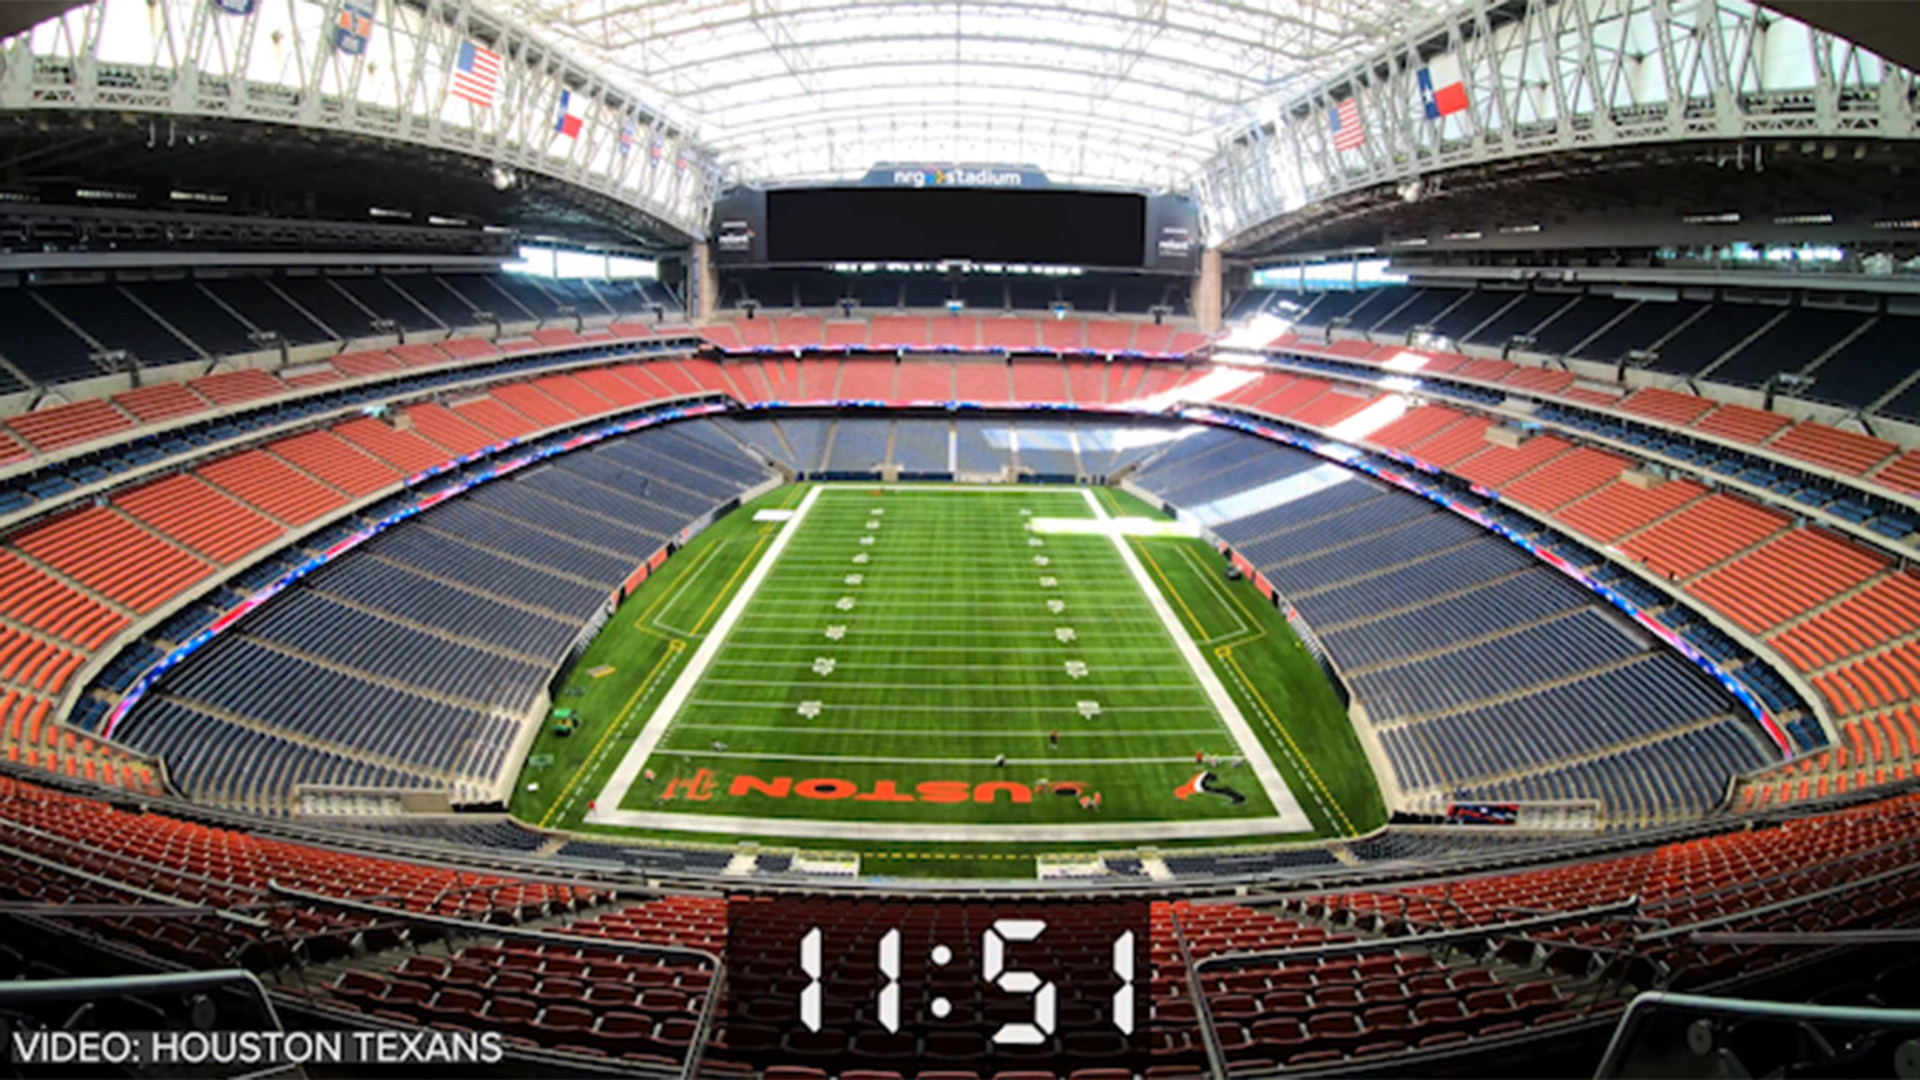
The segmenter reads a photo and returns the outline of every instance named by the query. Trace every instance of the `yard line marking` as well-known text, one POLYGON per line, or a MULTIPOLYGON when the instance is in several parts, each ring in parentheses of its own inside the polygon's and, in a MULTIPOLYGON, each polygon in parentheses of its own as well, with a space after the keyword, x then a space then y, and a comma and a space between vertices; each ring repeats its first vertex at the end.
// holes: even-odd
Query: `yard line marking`
MULTIPOLYGON (((679 710, 718 653, 729 632, 743 614, 756 590, 772 571, 782 553, 821 494, 821 488, 810 489, 793 514, 773 536, 772 544, 740 585, 713 628, 712 632, 703 640, 617 766, 585 820, 598 823, 617 810, 638 777, 644 761, 652 753, 679 710)), ((725 588, 713 601, 716 606, 726 594, 725 588)), ((704 627, 707 615, 703 615, 695 630, 704 627)))
MULTIPOLYGON (((1048 563, 1038 564, 1029 559, 1016 562, 996 563, 971 559, 968 571, 947 572, 941 568, 897 564, 887 567, 898 574, 909 576, 916 581, 927 580, 933 581, 978 582, 982 574, 1000 575, 1018 572, 1042 565, 1057 570, 1102 572, 1116 569, 1118 565, 1114 560, 1076 561, 1048 557, 1048 563)), ((852 561, 844 556, 836 559, 789 562, 782 567, 783 574, 800 571, 825 571, 844 570, 852 561)))
MULTIPOLYGON (((817 763, 915 765, 920 764, 995 767, 995 759, 991 757, 933 757, 863 756, 832 754, 800 754, 783 752, 717 751, 706 749, 656 749, 653 756, 708 759, 811 762, 817 763)), ((1006 766, 1078 766, 1152 764, 1195 764, 1191 754, 1145 757, 1072 758, 1062 757, 1007 758, 1006 766)))
MULTIPOLYGON (((817 615, 810 618, 780 619, 781 623, 793 624, 795 628, 756 625, 736 628, 741 633, 819 637, 821 617, 817 615)), ((957 636, 983 636, 1003 638, 1008 636, 1004 631, 966 631, 947 628, 947 624, 917 620, 915 625, 927 627, 940 637, 957 636)), ((1097 623, 1091 633, 1100 638, 1146 638, 1146 634, 1112 632, 1097 623)), ((853 620, 849 632, 866 626, 871 632, 873 621, 862 607, 852 616, 842 616, 853 620)), ((1032 625, 1037 619, 1032 617, 1024 619, 1010 619, 1004 618, 969 620, 969 622, 994 622, 1032 625)), ((1033 634, 1052 640, 1053 636, 1051 630, 1035 630, 1033 634)), ((917 650, 934 648, 929 646, 908 645, 899 647, 917 650)), ((1161 636, 1157 630, 1154 636, 1161 636)))
MULTIPOLYGON (((966 645, 942 646, 904 645, 896 641, 862 641, 850 630, 847 636, 832 644, 836 651, 949 654, 950 653, 994 653, 998 651, 991 645, 966 645)), ((825 640, 824 635, 816 630, 793 634, 800 639, 792 642, 765 641, 761 642, 732 641, 728 650, 797 651, 811 648, 810 642, 825 640)), ((1097 640, 1090 645, 1086 641, 1075 642, 1082 653, 1131 655, 1134 649, 1105 645, 1097 640)), ((940 632, 941 637, 988 637, 998 640, 1008 640, 1010 635, 1000 632, 985 632, 973 634, 962 634, 955 632, 940 632)), ((1105 637, 1139 637, 1143 635, 1101 635, 1105 637)), ((1117 670, 1102 664, 1103 670, 1117 670)), ((1052 635, 1045 635, 1045 640, 1052 640, 1052 635)))
MULTIPOLYGON (((1118 530, 1109 529, 1107 534, 1141 592, 1161 618, 1169 636, 1217 711, 1271 801, 1276 815, 1283 820, 1288 831, 1309 831, 1312 826, 1291 790, 1217 674, 1181 626, 1172 609, 1118 530)), ((1091 490, 1083 490, 1084 501, 1104 523, 1112 520, 1091 490)))
MULTIPOLYGON (((996 664, 902 663, 881 663, 849 662, 836 659, 836 672, 856 668, 863 670, 1009 671, 1052 672, 1060 669, 1058 664, 1024 665, 996 664)), ((1142 665, 1126 666, 1101 664, 1098 669, 1104 672, 1122 672, 1131 673, 1185 671, 1185 667, 1178 665, 1142 665)), ((717 659, 710 666, 715 668, 726 667, 766 668, 772 662, 764 658, 748 658, 737 660, 717 659)), ((813 660, 795 658, 794 664, 811 665, 813 660)), ((822 684, 829 686, 845 685, 838 682, 822 684)))
MULTIPOLYGON (((1203 693, 1202 689, 1189 683, 1140 685, 1132 684, 1094 684, 1077 682, 1069 685, 1047 687, 1039 686, 1004 686, 976 687, 984 692, 1003 693, 1016 691, 1079 694, 1095 690, 1157 691, 1176 691, 1188 693, 1203 693)), ((857 689, 899 689, 952 692, 958 689, 973 689, 975 685, 874 682, 850 682, 817 680, 818 685, 836 690, 857 689)), ((703 681, 709 686, 746 686, 788 688, 796 686, 795 681, 708 678, 703 681)))
MULTIPOLYGON (((923 728, 909 729, 841 728, 800 725, 744 725, 724 723, 698 723, 680 722, 675 729, 696 730, 719 730, 749 732, 776 732, 784 734, 833 735, 924 738, 933 735, 943 738, 1045 738, 1047 733, 1038 729, 999 730, 935 731, 923 728)), ((1205 728, 1177 728, 1134 730, 1089 729, 1063 732, 1063 737, 1128 738, 1155 738, 1167 736, 1219 735, 1223 730, 1216 724, 1205 728)), ((786 708, 787 703, 780 703, 779 707, 786 708)))
MULTIPOLYGON (((816 817, 778 818, 679 812, 602 810, 598 822, 642 829, 819 840, 924 843, 935 837, 942 842, 971 843, 1151 843, 1155 841, 1257 837, 1276 840, 1281 834, 1307 831, 1277 825, 1272 816, 1169 821, 1162 818, 1113 819, 1102 823, 985 825, 936 825, 924 821, 901 823, 824 819, 816 817)), ((942 853, 906 852, 905 858, 942 853)))
MULTIPOLYGON (((930 712, 949 714, 953 712, 952 705, 934 704, 836 703, 830 706, 835 713, 886 712, 930 712)), ((789 713, 795 708, 792 702, 745 701, 726 699, 692 699, 685 704, 687 708, 765 709, 789 713)), ((1210 706, 1102 706, 1102 716, 1121 713, 1161 715, 1178 714, 1193 714, 1213 716, 1210 706)), ((966 708, 969 714, 1004 714, 1035 715, 1050 714, 1058 710, 1074 711, 1076 704, 1064 704, 1057 706, 1009 706, 971 705, 966 708)), ((1218 723, 1209 730, 1219 731, 1218 723)))
MULTIPOLYGON (((1003 610, 1030 612, 1035 604, 1031 599, 998 603, 985 601, 973 602, 964 601, 942 602, 903 598, 895 600, 890 605, 887 596, 868 597, 867 603, 870 608, 902 607, 916 612, 932 608, 946 608, 972 611, 1003 610)), ((799 603, 788 601, 766 601, 756 605, 756 612, 775 610, 813 611, 816 607, 809 603, 799 603)), ((1091 602, 1078 606, 1081 611, 1100 611, 1117 612, 1138 610, 1138 605, 1110 605, 1091 607, 1091 602)))
MULTIPOLYGON (((823 577, 810 585, 798 585, 794 587, 780 587, 768 586, 762 594, 776 596, 814 596, 837 593, 844 582, 837 579, 823 577)), ((1115 597, 1135 595, 1126 589, 1092 588, 1082 585, 1074 585, 1061 589, 1071 596, 1111 596, 1115 597)), ((974 588, 978 588, 978 578, 973 578, 970 583, 974 588)), ((954 579, 955 584, 965 584, 967 579, 954 579)), ((915 577, 916 582, 924 580, 915 577)), ((1035 568, 1028 567, 1029 572, 1035 568)))

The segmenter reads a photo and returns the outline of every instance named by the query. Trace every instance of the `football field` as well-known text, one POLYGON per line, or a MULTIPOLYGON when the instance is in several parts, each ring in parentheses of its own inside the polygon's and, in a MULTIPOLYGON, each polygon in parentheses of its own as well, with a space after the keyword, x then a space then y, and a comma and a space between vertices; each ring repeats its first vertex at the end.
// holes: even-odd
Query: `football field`
POLYGON ((723 518, 628 600, 568 678, 558 705, 576 707, 581 727, 566 737, 543 733, 516 794, 515 811, 546 824, 600 832, 736 839, 853 850, 951 844, 977 851, 1270 841, 1356 833, 1378 822, 1378 797, 1338 700, 1277 613, 1248 586, 1221 581, 1219 556, 1137 502, 1085 488, 828 485, 788 487, 723 518))

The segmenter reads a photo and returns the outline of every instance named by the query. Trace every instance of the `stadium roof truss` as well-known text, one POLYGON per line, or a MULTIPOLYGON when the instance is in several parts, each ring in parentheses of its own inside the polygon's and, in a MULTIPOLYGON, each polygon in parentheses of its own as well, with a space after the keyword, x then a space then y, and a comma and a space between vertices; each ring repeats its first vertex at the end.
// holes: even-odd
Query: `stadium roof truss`
POLYGON ((88 110, 267 123, 402 142, 424 149, 464 153, 505 172, 535 172, 586 190, 686 238, 704 234, 717 171, 709 154, 664 109, 615 73, 479 0, 364 0, 362 21, 331 0, 225 0, 95 0, 0 41, 0 110, 88 110), (462 98, 455 90, 457 64, 467 43, 498 55, 497 74, 486 105, 462 98), (574 116, 578 128, 563 134, 565 115, 574 116), (343 41, 343 26, 361 33, 343 41))
POLYGON ((675 106, 719 157, 728 178, 747 182, 855 179, 876 161, 1031 163, 1059 182, 1184 190, 1227 133, 1388 42, 1432 18, 1441 0, 501 0, 519 17, 613 68, 675 106))
POLYGON ((1743 0, 1469 0, 1439 21, 1372 53, 1229 134, 1199 172, 1194 184, 1210 242, 1237 251, 1257 242, 1294 212, 1348 193, 1398 183, 1403 197, 1418 197, 1417 180, 1445 170, 1537 155, 1689 141, 1721 145, 1744 140, 1905 139, 1920 137, 1920 83, 1913 73, 1848 40, 1743 0), (1464 93, 1432 109, 1419 82, 1422 70, 1447 73, 1429 81, 1450 86, 1456 72, 1464 93), (1364 133, 1336 144, 1331 116, 1349 104, 1364 133))

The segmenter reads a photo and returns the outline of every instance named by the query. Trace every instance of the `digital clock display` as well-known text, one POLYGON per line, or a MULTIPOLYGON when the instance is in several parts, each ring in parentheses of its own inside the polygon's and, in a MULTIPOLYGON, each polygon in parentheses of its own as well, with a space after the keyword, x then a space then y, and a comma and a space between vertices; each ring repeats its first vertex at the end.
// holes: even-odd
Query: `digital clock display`
POLYGON ((965 1069, 977 1072, 1112 1067, 1138 1071, 1145 1066, 1149 911, 1145 902, 886 901, 853 899, 740 898, 729 903, 725 1009, 709 1051, 714 1058, 762 1066, 779 1063, 834 1068, 857 1061, 865 1068, 965 1069))

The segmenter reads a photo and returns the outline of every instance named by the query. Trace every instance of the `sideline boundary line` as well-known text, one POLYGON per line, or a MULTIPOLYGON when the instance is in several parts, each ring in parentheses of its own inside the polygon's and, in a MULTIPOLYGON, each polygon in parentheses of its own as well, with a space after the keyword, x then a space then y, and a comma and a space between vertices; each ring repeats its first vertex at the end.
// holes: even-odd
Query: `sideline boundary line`
MULTIPOLYGON (((1175 648, 1186 662, 1196 682, 1212 704, 1274 808, 1274 817, 1262 820, 1282 822, 1282 832, 1312 831, 1312 824, 1298 800, 1216 672, 1201 653, 1193 638, 1186 633, 1160 589, 1149 577, 1129 542, 1117 530, 1107 529, 1108 536, 1129 573, 1165 627, 1175 648)), ((1086 502, 1101 522, 1113 520, 1091 489, 1081 490, 1086 502)))
MULTIPOLYGON (((817 486, 809 490, 791 517, 783 524, 766 552, 761 556, 690 659, 612 773, 584 820, 596 824, 622 824, 620 807, 637 778, 644 763, 653 752, 718 653, 732 630, 825 489, 817 486)), ((726 594, 724 588, 695 627, 700 627, 726 594)))

